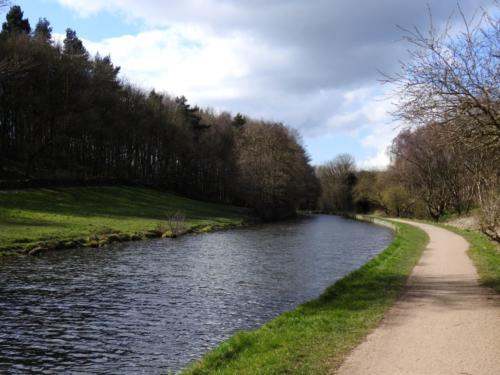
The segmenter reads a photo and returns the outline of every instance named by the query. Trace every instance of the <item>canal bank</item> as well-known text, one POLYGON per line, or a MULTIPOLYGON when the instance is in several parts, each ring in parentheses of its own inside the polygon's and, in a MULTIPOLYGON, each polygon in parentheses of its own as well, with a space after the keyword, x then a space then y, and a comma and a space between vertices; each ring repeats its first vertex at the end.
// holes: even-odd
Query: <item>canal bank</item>
POLYGON ((242 226, 251 219, 244 208, 198 201, 169 193, 151 189, 121 186, 89 187, 36 189, 0 192, 0 255, 27 254, 33 255, 52 250, 67 249, 81 247, 101 247, 113 243, 172 236, 169 223, 172 216, 179 215, 182 222, 176 223, 182 231, 195 233, 242 226))
POLYGON ((402 290, 410 273, 420 257, 428 241, 428 237, 422 230, 403 223, 395 223, 396 230, 394 239, 385 250, 360 268, 338 281, 326 290, 320 297, 283 314, 255 330, 236 334, 183 372, 184 375, 217 374, 327 374, 339 365, 350 351, 359 344, 370 331, 377 327, 402 290))

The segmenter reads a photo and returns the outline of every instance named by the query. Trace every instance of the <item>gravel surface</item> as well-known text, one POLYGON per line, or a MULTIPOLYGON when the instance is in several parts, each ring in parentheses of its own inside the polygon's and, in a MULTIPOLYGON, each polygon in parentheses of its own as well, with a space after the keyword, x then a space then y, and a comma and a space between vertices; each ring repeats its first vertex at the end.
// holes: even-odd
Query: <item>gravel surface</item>
POLYGON ((480 286, 477 273, 466 252, 468 244, 463 238, 447 230, 426 224, 407 222, 426 231, 431 239, 420 261, 413 271, 407 283, 406 291, 387 315, 380 327, 370 334, 364 342, 354 350, 342 366, 333 373, 343 375, 379 375, 410 374, 443 375, 450 374, 489 375, 500 374, 500 296, 490 289, 480 286))

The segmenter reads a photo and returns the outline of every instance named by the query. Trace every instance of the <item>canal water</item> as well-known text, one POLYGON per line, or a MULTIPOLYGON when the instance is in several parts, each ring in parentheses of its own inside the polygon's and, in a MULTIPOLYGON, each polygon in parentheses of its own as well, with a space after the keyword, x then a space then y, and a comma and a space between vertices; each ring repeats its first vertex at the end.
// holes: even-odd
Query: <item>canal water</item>
POLYGON ((387 228, 331 216, 318 215, 301 220, 171 239, 117 244, 103 249, 82 249, 53 252, 37 257, 0 259, 0 373, 19 374, 31 373, 98 374, 163 374, 180 370, 237 331, 255 328, 283 312, 320 295, 326 287, 363 264, 386 247, 394 234, 387 228))

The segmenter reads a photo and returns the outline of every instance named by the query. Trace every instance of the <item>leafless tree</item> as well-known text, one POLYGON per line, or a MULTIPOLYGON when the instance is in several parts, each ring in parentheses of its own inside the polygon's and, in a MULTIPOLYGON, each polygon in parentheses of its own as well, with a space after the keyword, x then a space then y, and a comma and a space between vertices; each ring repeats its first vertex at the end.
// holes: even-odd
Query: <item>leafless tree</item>
POLYGON ((498 151, 500 140, 500 20, 482 10, 469 20, 458 6, 463 31, 454 34, 450 22, 439 32, 434 25, 430 14, 431 24, 429 31, 425 33, 418 29, 404 29, 406 41, 414 48, 410 52, 410 60, 401 63, 401 72, 393 76, 386 76, 384 81, 395 85, 396 89, 395 93, 399 100, 396 115, 410 125, 435 125, 452 124, 445 129, 451 134, 454 141, 466 145, 473 149, 482 148, 492 148, 498 151))
POLYGON ((451 209, 458 213, 468 212, 474 201, 474 180, 464 166, 462 154, 457 152, 455 148, 442 143, 432 126, 425 126, 416 129, 403 131, 394 140, 391 150, 393 161, 393 170, 399 176, 399 180, 405 184, 409 191, 419 196, 426 203, 429 214, 435 220, 439 219, 447 209, 451 209))
POLYGON ((354 158, 348 154, 341 154, 331 161, 317 168, 317 172, 321 185, 320 208, 325 211, 344 213, 352 211, 353 199, 353 189, 356 182, 356 170, 354 158))
MULTIPOLYGON (((500 23, 498 16, 499 2, 495 1, 495 10, 490 13, 481 8, 470 19, 466 16, 458 4, 457 8, 460 21, 458 32, 452 28, 451 18, 444 28, 439 31, 432 21, 432 15, 429 10, 431 25, 426 33, 417 28, 409 29, 402 28, 411 47, 409 60, 401 63, 401 72, 393 76, 385 76, 384 82, 394 85, 398 103, 395 115, 411 127, 422 126, 435 131, 433 147, 444 148, 465 167, 468 175, 452 173, 455 178, 468 180, 466 182, 452 179, 452 185, 448 185, 457 200, 474 193, 484 213, 496 210, 499 192, 500 172, 500 23), (473 179, 473 185, 468 182, 469 177, 473 179)), ((444 188, 437 181, 428 181, 428 188, 434 189, 428 191, 428 197, 444 195, 444 188)), ((437 168, 433 174, 441 179, 446 173, 434 160, 430 165, 437 168)), ((499 216, 489 214, 488 218, 499 216)))
POLYGON ((268 123, 261 121, 248 120, 239 134, 237 142, 237 161, 238 177, 236 181, 237 189, 245 199, 263 219, 268 220, 293 215, 302 197, 307 197, 315 178, 312 168, 308 165, 308 158, 295 133, 280 123, 268 123))

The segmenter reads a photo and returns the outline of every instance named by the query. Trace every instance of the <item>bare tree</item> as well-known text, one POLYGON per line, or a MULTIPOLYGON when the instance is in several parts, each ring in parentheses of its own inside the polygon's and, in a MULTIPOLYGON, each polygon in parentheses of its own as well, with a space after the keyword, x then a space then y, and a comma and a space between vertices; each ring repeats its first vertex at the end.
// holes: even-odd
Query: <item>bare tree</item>
POLYGON ((467 212, 471 207, 475 197, 473 179, 464 166, 462 155, 449 145, 443 144, 432 126, 426 126, 415 129, 403 131, 394 140, 391 150, 393 161, 393 170, 399 176, 399 180, 405 184, 409 191, 421 197, 427 206, 429 214, 435 220, 439 219, 449 207, 458 213, 467 212))
POLYGON ((341 154, 331 161, 317 168, 317 174, 320 180, 322 193, 320 199, 320 206, 322 210, 334 212, 345 213, 352 211, 353 207, 353 190, 356 183, 356 170, 354 158, 348 154, 341 154))
MULTIPOLYGON (((499 1, 495 1, 496 9, 491 14, 480 8, 472 18, 468 18, 459 6, 457 7, 461 22, 459 33, 451 28, 451 19, 442 30, 438 30, 432 22, 432 15, 429 10, 431 24, 427 33, 417 29, 402 29, 405 33, 405 38, 412 48, 409 52, 411 58, 406 62, 402 62, 400 73, 393 76, 385 76, 384 81, 395 86, 395 94, 399 99, 395 115, 410 126, 423 126, 436 130, 433 147, 453 148, 452 154, 465 168, 468 175, 464 179, 473 178, 473 184, 462 181, 464 174, 451 173, 455 180, 447 178, 448 184, 453 180, 451 187, 456 201, 475 193, 483 213, 497 211, 500 179, 500 23, 498 16, 499 1)), ((436 181, 429 180, 427 184, 429 198, 433 195, 441 196, 444 191, 436 181)), ((429 164, 438 167, 432 174, 442 180, 444 173, 435 161, 429 164)), ((500 216, 500 214, 487 214, 488 218, 500 216)), ((422 164, 415 171, 422 170, 422 164)))
POLYGON ((307 199, 311 188, 310 182, 314 181, 315 177, 308 163, 308 158, 296 135, 282 124, 248 120, 239 134, 237 142, 237 159, 238 177, 236 181, 237 189, 248 203, 263 219, 268 220, 294 215, 303 198, 307 199))
POLYGON ((401 72, 394 76, 386 76, 384 81, 395 85, 399 104, 395 114, 410 125, 422 125, 433 124, 437 126, 452 124, 445 129, 452 134, 454 141, 476 148, 491 148, 498 150, 500 142, 500 20, 482 11, 469 21, 458 6, 464 31, 457 34, 452 33, 450 21, 442 31, 437 30, 433 24, 431 15, 431 26, 426 34, 417 28, 405 30, 405 39, 414 47, 410 52, 410 61, 401 63, 401 72))

